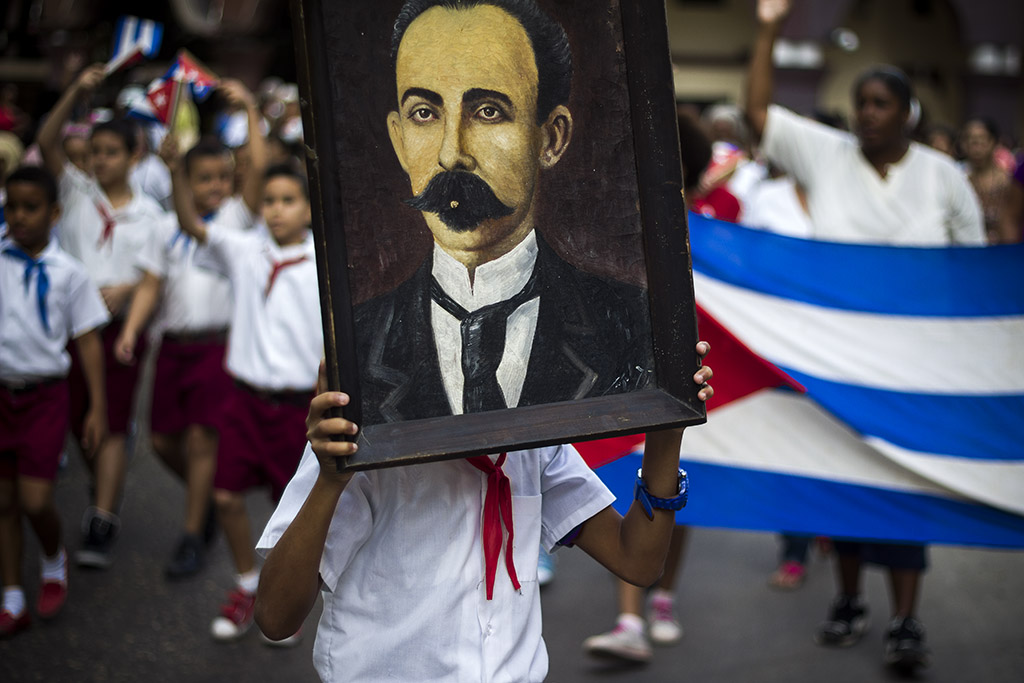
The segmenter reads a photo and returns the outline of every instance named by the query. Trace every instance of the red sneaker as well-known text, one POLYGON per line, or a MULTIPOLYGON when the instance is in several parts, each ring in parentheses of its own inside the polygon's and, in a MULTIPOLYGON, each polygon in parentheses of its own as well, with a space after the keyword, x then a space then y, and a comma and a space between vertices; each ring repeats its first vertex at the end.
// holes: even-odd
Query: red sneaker
POLYGON ((40 618, 45 619, 50 619, 56 616, 61 610, 66 600, 68 591, 66 581, 48 580, 44 580, 41 587, 36 610, 40 618))
POLYGON ((215 640, 226 641, 234 640, 245 634, 253 624, 254 620, 255 594, 236 588, 228 594, 228 600, 220 607, 221 615, 214 619, 211 625, 211 634, 215 640))
POLYGON ((4 638, 11 637, 28 628, 31 624, 31 620, 28 609, 25 609, 20 616, 15 617, 10 611, 6 610, 0 611, 0 638, 4 638))

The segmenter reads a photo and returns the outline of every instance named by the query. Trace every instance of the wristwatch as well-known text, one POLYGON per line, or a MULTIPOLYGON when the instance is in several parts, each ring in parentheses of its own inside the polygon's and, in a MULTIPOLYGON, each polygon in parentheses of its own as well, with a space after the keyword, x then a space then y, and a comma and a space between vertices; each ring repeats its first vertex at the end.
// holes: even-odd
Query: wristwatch
POLYGON ((677 511, 685 507, 688 497, 688 479, 686 471, 682 469, 678 469, 678 485, 676 497, 670 498, 661 498, 651 495, 642 476, 642 469, 638 469, 635 487, 635 499, 640 501, 649 519, 653 520, 654 508, 677 511))

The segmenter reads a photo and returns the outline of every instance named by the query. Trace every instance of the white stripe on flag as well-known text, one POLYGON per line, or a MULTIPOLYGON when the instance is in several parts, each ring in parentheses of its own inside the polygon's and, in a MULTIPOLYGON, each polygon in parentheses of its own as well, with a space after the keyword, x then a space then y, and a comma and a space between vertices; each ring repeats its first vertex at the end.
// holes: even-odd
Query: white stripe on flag
POLYGON ((807 397, 784 390, 763 390, 711 411, 706 425, 687 431, 683 444, 683 458, 690 460, 896 490, 950 495, 948 490, 891 462, 863 442, 855 433, 807 397))
POLYGON ((865 441, 894 462, 918 474, 972 499, 1024 516, 1024 492, 1021 488, 1023 466, 1018 462, 1003 462, 951 457, 947 455, 921 453, 904 449, 887 441, 874 437, 866 437, 865 441))
POLYGON ((727 328, 742 331, 742 340, 755 352, 777 365, 827 380, 896 391, 951 395, 1024 394, 1024 357, 1019 343, 1024 337, 1024 317, 936 318, 871 314, 830 309, 767 295, 730 285, 694 271, 695 291, 702 306, 727 328), (972 363, 972 358, 984 359, 985 363, 972 363), (948 372, 936 372, 935 368, 948 368, 948 372), (793 344, 793 338, 801 338, 801 344, 793 344))

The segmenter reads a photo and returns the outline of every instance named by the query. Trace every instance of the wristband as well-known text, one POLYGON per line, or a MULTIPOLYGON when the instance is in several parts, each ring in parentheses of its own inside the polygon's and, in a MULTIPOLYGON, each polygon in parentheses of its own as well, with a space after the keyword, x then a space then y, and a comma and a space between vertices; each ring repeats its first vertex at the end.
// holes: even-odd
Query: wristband
POLYGON ((688 477, 684 469, 678 469, 678 487, 676 496, 672 498, 661 498, 654 496, 648 491, 647 486, 642 476, 642 469, 638 469, 635 487, 635 500, 639 500, 649 519, 653 520, 654 508, 677 511, 685 507, 688 497, 688 477))

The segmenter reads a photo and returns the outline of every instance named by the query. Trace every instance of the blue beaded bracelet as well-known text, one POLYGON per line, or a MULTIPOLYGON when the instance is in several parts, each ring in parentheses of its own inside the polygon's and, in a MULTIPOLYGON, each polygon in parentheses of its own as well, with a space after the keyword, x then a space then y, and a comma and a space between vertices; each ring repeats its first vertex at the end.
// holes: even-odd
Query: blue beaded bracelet
POLYGON ((653 520, 654 508, 677 511, 685 507, 688 497, 688 477, 684 469, 678 469, 678 491, 676 496, 672 498, 661 498, 651 495, 642 476, 642 469, 638 469, 635 487, 635 500, 639 500, 649 519, 653 520))

